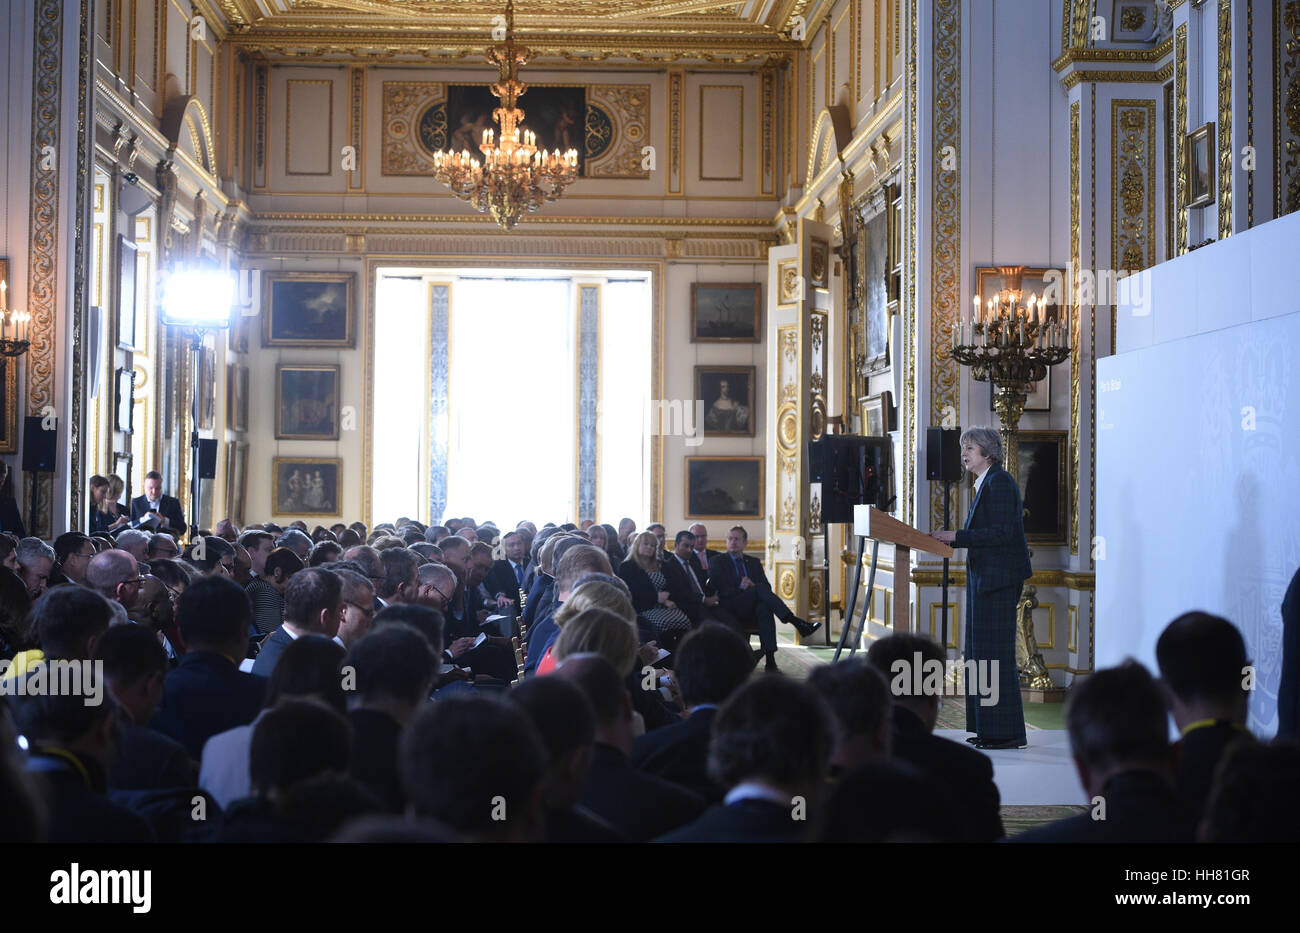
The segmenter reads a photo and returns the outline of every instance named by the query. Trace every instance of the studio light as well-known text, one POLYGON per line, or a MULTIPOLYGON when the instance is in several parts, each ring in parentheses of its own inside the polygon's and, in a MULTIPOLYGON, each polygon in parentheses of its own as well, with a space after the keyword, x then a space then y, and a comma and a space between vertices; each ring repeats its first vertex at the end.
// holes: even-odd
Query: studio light
POLYGON ((221 329, 229 327, 236 290, 236 279, 232 271, 222 269, 210 263, 180 263, 161 282, 160 319, 163 324, 198 329, 221 329))

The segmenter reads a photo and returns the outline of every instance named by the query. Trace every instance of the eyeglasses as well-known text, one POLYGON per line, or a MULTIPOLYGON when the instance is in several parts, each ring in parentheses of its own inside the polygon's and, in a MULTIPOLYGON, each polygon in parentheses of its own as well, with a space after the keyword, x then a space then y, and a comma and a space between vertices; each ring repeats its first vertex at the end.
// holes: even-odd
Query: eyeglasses
POLYGON ((144 576, 140 575, 135 577, 129 577, 121 581, 121 585, 128 585, 143 586, 146 581, 144 576))
POLYGON ((346 605, 351 606, 366 617, 369 618, 373 618, 374 614, 373 606, 369 607, 364 606, 351 601, 345 601, 346 605))

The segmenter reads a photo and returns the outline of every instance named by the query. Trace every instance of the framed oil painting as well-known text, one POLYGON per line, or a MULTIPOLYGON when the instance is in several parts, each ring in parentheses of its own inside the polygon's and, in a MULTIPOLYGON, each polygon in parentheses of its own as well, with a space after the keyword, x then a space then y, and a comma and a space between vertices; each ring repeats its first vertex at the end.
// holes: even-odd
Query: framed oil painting
POLYGON ((724 436, 755 437, 754 397, 756 381, 756 366, 695 366, 695 398, 702 403, 704 436, 724 436))
POLYGON ((244 501, 246 489, 247 457, 249 444, 233 442, 227 444, 226 487, 226 516, 238 525, 242 525, 244 520, 244 501))
POLYGON ((760 343, 761 286, 757 283, 719 284, 707 283, 693 283, 691 287, 691 343, 760 343))
POLYGON ((1202 207, 1213 203, 1215 198, 1215 181, 1214 177, 1215 151, 1214 123, 1208 122, 1187 136, 1184 150, 1186 154, 1186 172, 1188 181, 1187 206, 1191 208, 1202 207))
POLYGON ((137 266, 138 248, 136 244, 123 235, 118 235, 119 283, 117 298, 116 330, 118 347, 129 350, 134 350, 137 294, 137 266))
POLYGON ((685 457, 686 483, 686 517, 712 519, 759 519, 763 517, 763 481, 764 457, 739 456, 735 457, 685 457))
POLYGON ((1025 539, 1031 544, 1063 545, 1067 543, 1068 528, 1066 520, 1068 509, 1067 470, 1067 431, 1022 431, 1017 434, 1018 456, 1018 480, 1023 498, 1025 539))
POLYGON ((863 432, 864 436, 882 437, 894 430, 892 393, 888 390, 866 398, 863 404, 863 432))
POLYGON ((889 365, 889 305, 887 268, 888 260, 888 237, 889 217, 887 211, 882 211, 867 221, 859 235, 859 245, 862 255, 857 265, 859 275, 863 276, 860 289, 863 297, 864 337, 862 350, 861 375, 866 375, 886 369, 889 365))
POLYGON ((13 358, 0 358, 0 453, 17 453, 17 361, 13 358))
POLYGON ((354 309, 355 273, 326 273, 290 272, 286 273, 268 273, 263 276, 263 346, 294 346, 324 348, 352 348, 355 344, 354 309))
POLYGON ((340 365, 281 364, 276 367, 276 439, 337 440, 339 436, 340 365))
POLYGON ((819 289, 829 289, 829 245, 826 241, 814 238, 810 245, 810 272, 809 277, 811 287, 819 289))
POLYGON ((247 431, 248 425, 249 367, 229 362, 227 366, 227 429, 237 431, 247 431))
POLYGON ((337 458, 307 458, 277 457, 273 460, 273 515, 300 516, 310 515, 336 517, 341 515, 341 482, 342 460, 337 458))
POLYGON ((215 351, 205 346, 200 349, 199 384, 199 427, 204 430, 209 430, 214 426, 215 418, 215 351))
POLYGON ((133 433, 134 389, 135 374, 133 370, 123 367, 116 369, 115 390, 115 430, 128 435, 133 433))

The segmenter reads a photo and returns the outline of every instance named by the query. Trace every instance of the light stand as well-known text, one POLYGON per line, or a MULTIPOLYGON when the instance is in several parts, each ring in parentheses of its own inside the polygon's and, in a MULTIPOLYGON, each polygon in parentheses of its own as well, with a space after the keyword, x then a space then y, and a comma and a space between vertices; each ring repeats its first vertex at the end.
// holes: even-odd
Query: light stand
POLYGON ((192 362, 192 419, 190 444, 191 448, 191 503, 190 538, 192 541, 199 531, 200 466, 198 425, 200 414, 200 355, 205 330, 196 327, 190 343, 192 362))
MULTIPOLYGON (((942 567, 941 607, 942 633, 941 645, 946 655, 948 638, 948 606, 949 566, 950 558, 944 556, 942 567)), ((951 480, 944 480, 943 509, 943 527, 945 531, 950 530, 950 496, 952 484, 951 480)))

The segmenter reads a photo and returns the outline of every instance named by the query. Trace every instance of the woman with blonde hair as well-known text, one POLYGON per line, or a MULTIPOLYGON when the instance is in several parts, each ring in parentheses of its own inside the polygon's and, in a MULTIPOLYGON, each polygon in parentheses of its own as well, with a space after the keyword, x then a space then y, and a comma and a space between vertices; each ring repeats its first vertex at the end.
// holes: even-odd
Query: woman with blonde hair
MULTIPOLYGON (((622 585, 622 581, 614 582, 617 578, 600 579, 603 574, 594 579, 581 578, 572 591, 569 598, 555 613, 553 619, 562 632, 568 622, 588 610, 598 609, 611 613, 632 626, 635 653, 636 632, 635 615, 629 596, 622 585)), ((552 672, 559 661, 554 642, 539 661, 536 671, 537 675, 544 675, 552 672)))
POLYGON ((612 664, 621 677, 629 677, 636 666, 638 645, 635 624, 608 609, 590 608, 571 615, 552 647, 551 656, 557 664, 566 658, 577 654, 592 653, 602 656, 612 664))
POLYGON ((672 648, 678 639, 692 628, 689 617, 671 601, 666 578, 661 569, 659 558, 660 548, 658 536, 646 530, 634 537, 626 560, 619 566, 618 576, 626 582, 631 593, 633 606, 638 616, 654 634, 658 642, 668 648, 672 648))

